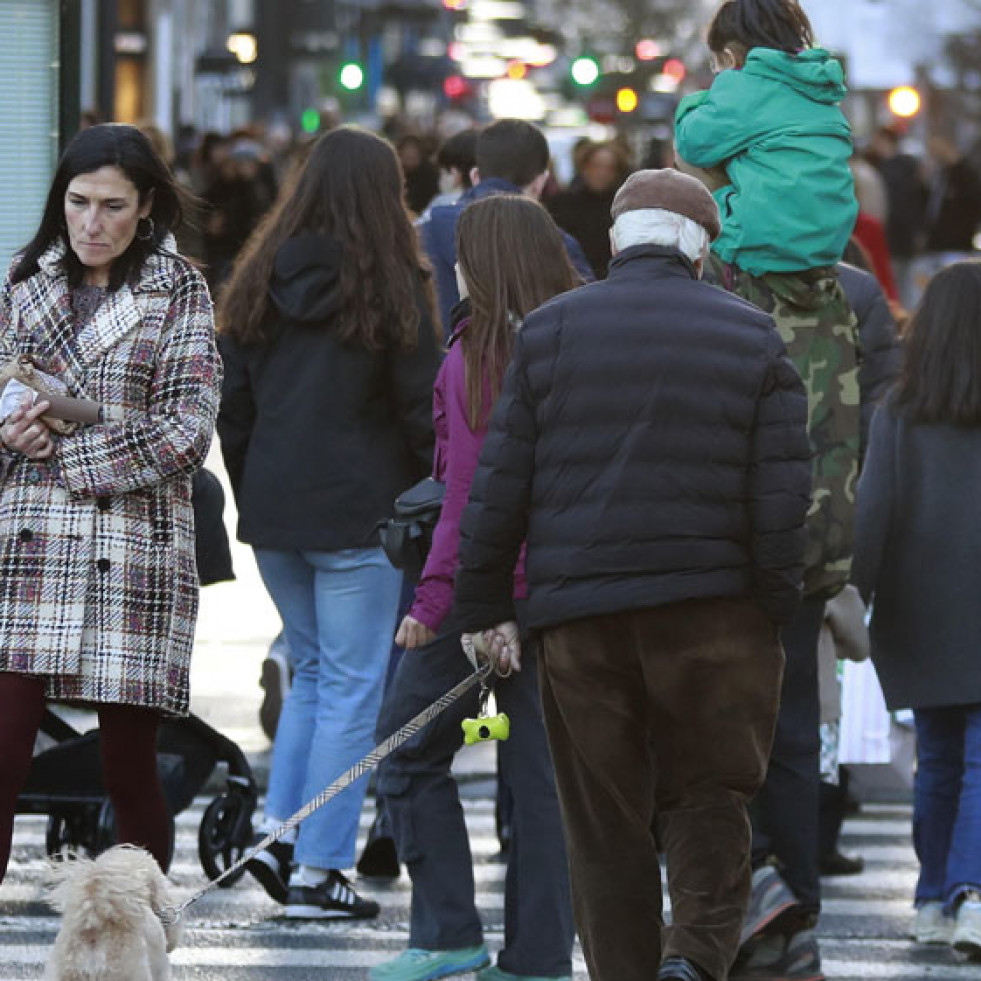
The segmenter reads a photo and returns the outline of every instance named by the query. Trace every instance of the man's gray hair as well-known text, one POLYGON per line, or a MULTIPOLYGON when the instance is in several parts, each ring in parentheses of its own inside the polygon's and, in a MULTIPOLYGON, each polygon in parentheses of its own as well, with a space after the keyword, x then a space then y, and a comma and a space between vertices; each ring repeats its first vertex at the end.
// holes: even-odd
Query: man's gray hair
POLYGON ((683 215, 664 209, 639 209, 623 212, 614 222, 612 232, 616 250, 622 251, 632 246, 644 244, 653 244, 677 249, 687 256, 693 263, 706 257, 709 245, 709 234, 702 225, 683 215))

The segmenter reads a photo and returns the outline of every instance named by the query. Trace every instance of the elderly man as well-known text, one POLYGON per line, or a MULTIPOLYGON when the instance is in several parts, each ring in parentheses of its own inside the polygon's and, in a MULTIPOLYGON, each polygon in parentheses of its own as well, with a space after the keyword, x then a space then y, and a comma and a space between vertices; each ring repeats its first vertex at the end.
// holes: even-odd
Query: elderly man
POLYGON ((697 181, 674 170, 634 173, 614 198, 610 278, 556 298, 528 317, 520 333, 463 520, 456 609, 468 629, 514 668, 521 662, 511 631, 511 577, 522 542, 527 540, 528 614, 544 640, 542 694, 569 847, 576 920, 592 981, 723 981, 735 955, 750 884, 750 841, 746 805, 763 780, 775 722, 783 657, 777 627, 791 618, 798 603, 810 482, 805 390, 768 315, 735 297, 698 281, 711 239, 719 233, 719 214, 710 193, 697 181), (662 943, 662 903, 657 848, 650 828, 656 814, 667 856, 673 922, 662 943))

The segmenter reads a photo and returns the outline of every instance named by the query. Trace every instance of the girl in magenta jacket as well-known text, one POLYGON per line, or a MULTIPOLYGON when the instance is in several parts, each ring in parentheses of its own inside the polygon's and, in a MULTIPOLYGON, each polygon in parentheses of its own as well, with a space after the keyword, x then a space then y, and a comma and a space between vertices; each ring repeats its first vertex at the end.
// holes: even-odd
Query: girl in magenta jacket
MULTIPOLYGON (((574 932, 564 842, 538 692, 534 641, 522 638, 523 670, 495 683, 497 706, 511 717, 511 739, 500 744, 501 775, 513 798, 512 835, 505 891, 505 939, 496 964, 491 965, 475 903, 472 861, 466 828, 450 766, 463 741, 460 719, 477 711, 477 695, 461 700, 381 764, 377 789, 390 818, 399 854, 413 882, 409 948, 397 957, 370 970, 372 981, 424 981, 476 969, 480 981, 516 981, 523 978, 569 981, 574 932)), ((525 316, 553 296, 580 284, 553 221, 537 202, 520 196, 497 195, 472 203, 462 214, 457 228, 458 279, 472 311, 457 322, 434 391, 434 418, 437 442, 433 476, 446 483, 443 509, 413 605, 395 638, 406 650, 379 716, 378 736, 384 738, 472 672, 452 622, 453 579, 458 561, 459 527, 493 406, 500 391, 515 334, 525 316)), ((522 560, 517 563, 514 593, 519 624, 525 595, 522 560)))

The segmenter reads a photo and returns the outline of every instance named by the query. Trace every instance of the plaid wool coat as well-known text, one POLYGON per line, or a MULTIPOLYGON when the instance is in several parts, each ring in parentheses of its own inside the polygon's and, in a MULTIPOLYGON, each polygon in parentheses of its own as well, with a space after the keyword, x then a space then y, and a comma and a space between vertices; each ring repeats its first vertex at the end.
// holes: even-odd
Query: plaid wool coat
POLYGON ((56 452, 50 461, 35 461, 7 452, 0 453, 0 669, 45 677, 49 698, 146 706, 181 715, 188 707, 188 673, 198 602, 190 476, 205 460, 212 436, 221 383, 221 365, 215 344, 212 305, 204 279, 185 259, 162 250, 146 261, 139 282, 109 293, 84 328, 77 331, 59 243, 41 256, 39 272, 12 286, 9 274, 0 296, 0 358, 29 354, 39 368, 64 380, 72 393, 103 404, 103 422, 56 439, 56 452))

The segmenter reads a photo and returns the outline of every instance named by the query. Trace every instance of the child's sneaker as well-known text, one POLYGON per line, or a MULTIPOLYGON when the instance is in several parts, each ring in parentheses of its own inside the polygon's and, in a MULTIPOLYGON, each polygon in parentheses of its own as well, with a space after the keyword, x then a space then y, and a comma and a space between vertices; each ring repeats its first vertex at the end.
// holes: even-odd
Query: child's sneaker
POLYGON ((433 981, 456 974, 473 972, 487 965, 490 959, 485 945, 475 947, 452 950, 429 950, 410 948, 394 959, 370 968, 369 975, 371 981, 433 981))
POLYGON ((751 894, 740 937, 740 947, 768 928, 772 928, 787 913, 799 905, 796 897, 773 866, 765 865, 753 872, 751 894))
POLYGON ((820 953, 814 930, 807 929, 788 937, 781 934, 763 934, 733 968, 729 976, 729 981, 826 981, 821 965, 820 953))
POLYGON ((975 891, 969 891, 964 897, 957 909, 955 926, 953 931, 952 942, 955 950, 968 955, 973 960, 981 960, 981 892, 975 891))
POLYGON ((954 920, 945 913, 943 904, 938 901, 928 901, 917 908, 913 928, 913 938, 917 943, 950 945, 954 930, 954 920))
POLYGON ((364 899, 357 894, 344 875, 336 870, 330 870, 325 880, 317 885, 290 885, 285 902, 285 914, 287 918, 314 919, 365 919, 377 916, 380 908, 377 902, 364 899))

